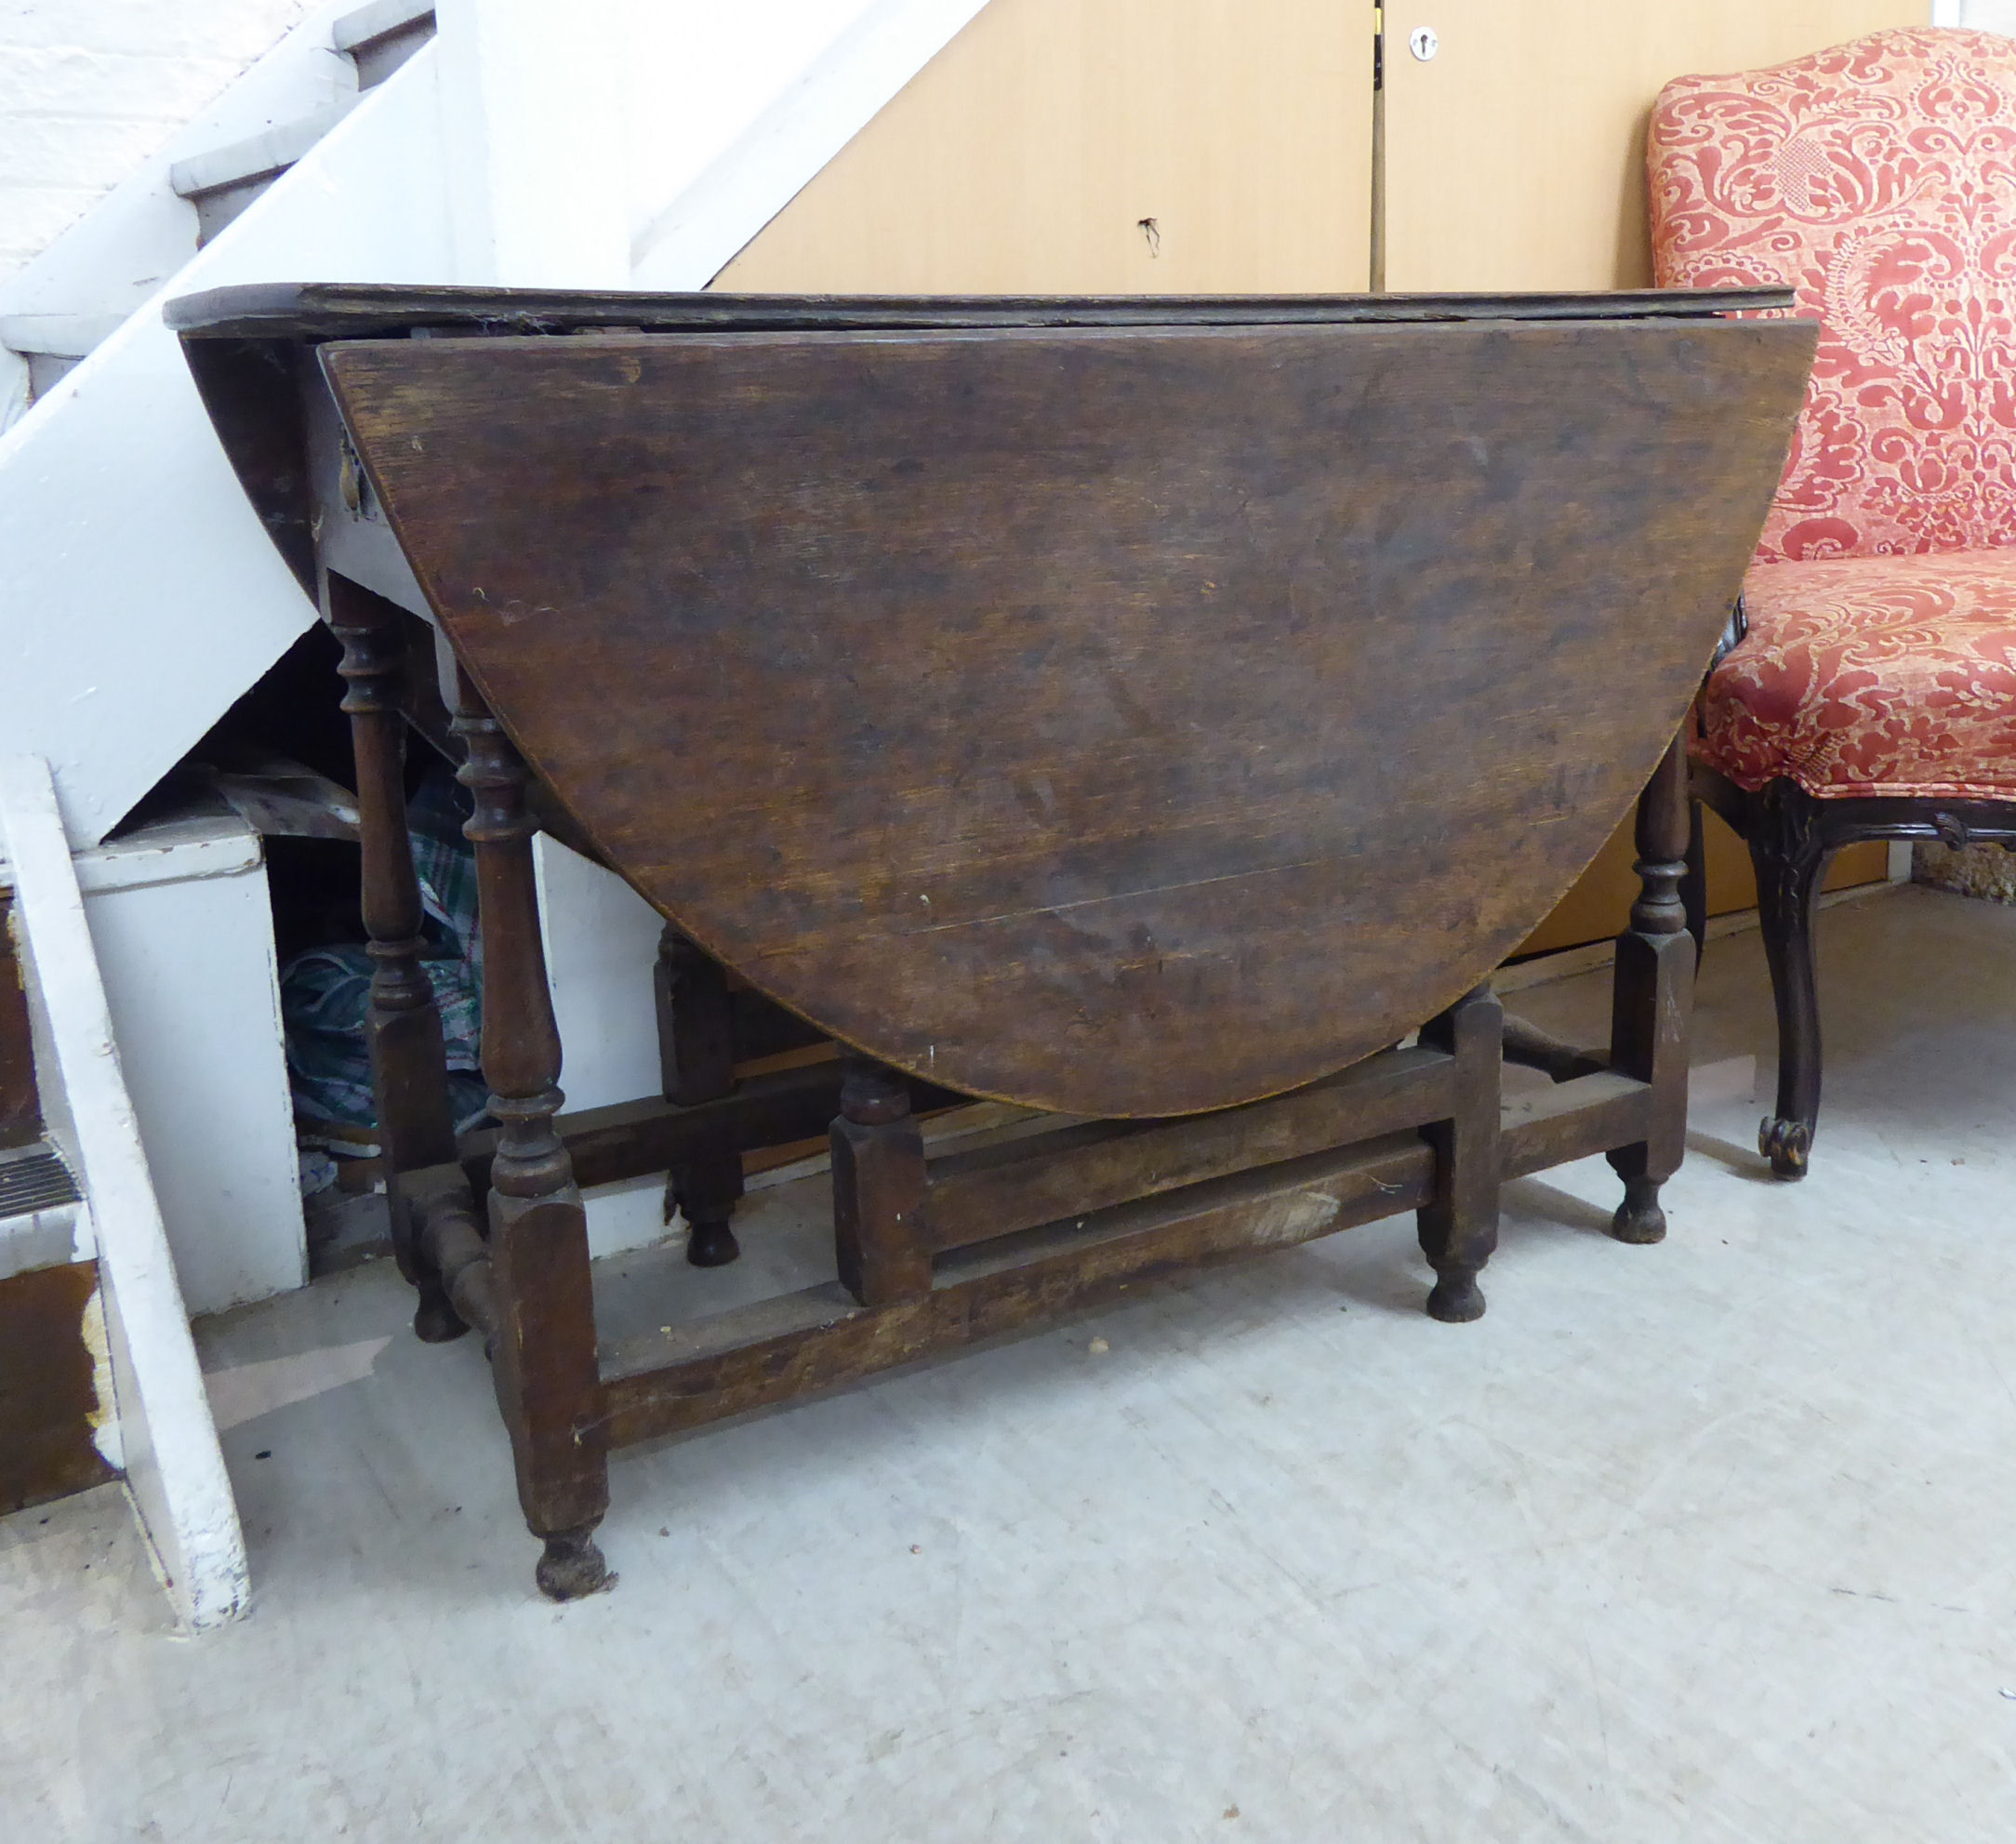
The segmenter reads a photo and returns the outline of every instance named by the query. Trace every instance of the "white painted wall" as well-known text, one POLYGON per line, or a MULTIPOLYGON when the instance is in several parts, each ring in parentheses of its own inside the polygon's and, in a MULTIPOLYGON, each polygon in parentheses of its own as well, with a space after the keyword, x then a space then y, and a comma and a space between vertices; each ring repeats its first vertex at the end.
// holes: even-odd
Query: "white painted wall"
POLYGON ((209 104, 314 6, 317 0, 5 0, 0 5, 0 281, 17 271, 209 104))
POLYGON ((630 285, 619 70, 638 60, 626 14, 614 0, 437 0, 436 60, 444 144, 458 153, 444 168, 458 279, 511 285, 618 289, 630 285))
POLYGON ((131 1096, 184 1296, 192 1314, 211 1312, 301 1286, 307 1279, 305 1236, 281 1023, 276 958, 261 842, 241 819, 229 816, 152 828, 77 857, 76 869, 131 1096))
MULTIPOLYGON (((275 952, 260 840, 235 815, 221 815, 152 824, 110 845, 77 854, 73 865, 124 1072, 183 1294, 192 1313, 210 1312, 297 1288, 306 1280, 305 1238, 281 1025, 275 952)), ((87 1223, 76 1223, 73 1245, 59 1247, 53 1220, 14 1264, 90 1258, 87 1223)), ((10 886, 13 873, 0 856, 0 890, 10 886)))

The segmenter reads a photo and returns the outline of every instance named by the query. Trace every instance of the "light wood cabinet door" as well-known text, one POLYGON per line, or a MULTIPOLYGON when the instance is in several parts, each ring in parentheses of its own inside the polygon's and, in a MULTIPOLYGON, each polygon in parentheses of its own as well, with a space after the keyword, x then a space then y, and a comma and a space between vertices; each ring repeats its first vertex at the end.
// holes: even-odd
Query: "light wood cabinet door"
POLYGON ((1882 28, 1930 24, 1925 0, 1402 0, 1387 6, 1385 113, 1386 287, 1397 291, 1611 289, 1650 285, 1643 151, 1650 109, 1664 84, 1685 73, 1742 71, 1781 62, 1882 28), (1418 59, 1409 44, 1417 27, 1435 33, 1434 56, 1418 59))
MULTIPOLYGON (((1651 105, 1666 81, 1690 73, 1746 70, 1789 60, 1877 29, 1929 24, 1929 7, 1890 0, 1388 0, 1384 110, 1386 286, 1394 291, 1611 289, 1651 285, 1644 169, 1645 132, 1651 105), (1433 57, 1418 58, 1411 42, 1419 27, 1434 33, 1433 57)), ((1529 953, 1600 938, 1623 929, 1636 887, 1628 817, 1577 885, 1525 947, 1529 953)), ((1714 815, 1707 816, 1710 911, 1752 908, 1757 900, 1746 851, 1714 815)), ((1885 877, 1887 849, 1880 842, 1844 850, 1829 875, 1829 889, 1885 877)))
POLYGON ((713 285, 733 290, 907 292, 1355 292, 1369 285, 1373 0, 993 0, 727 267, 713 285))

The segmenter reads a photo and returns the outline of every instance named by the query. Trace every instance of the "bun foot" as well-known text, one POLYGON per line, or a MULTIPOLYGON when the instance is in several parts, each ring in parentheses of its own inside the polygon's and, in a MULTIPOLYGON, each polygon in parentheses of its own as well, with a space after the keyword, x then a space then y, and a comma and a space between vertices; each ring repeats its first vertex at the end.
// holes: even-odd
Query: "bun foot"
POLYGON ((1440 1276, 1427 1299, 1426 1309, 1430 1317, 1446 1323, 1466 1323, 1480 1319, 1486 1311, 1486 1302, 1474 1274, 1455 1272, 1440 1276))
POLYGON ((727 1218, 715 1220, 690 1220, 686 1256, 689 1265, 698 1267, 715 1267, 734 1263, 739 1256, 739 1247, 727 1218))
POLYGON ((1801 1121, 1768 1117, 1760 1124, 1758 1138, 1759 1151, 1770 1162, 1775 1175, 1784 1180, 1797 1180, 1805 1177, 1808 1169, 1812 1130, 1809 1123, 1801 1121))
POLYGON ((438 1288, 423 1287, 414 1318, 414 1330, 417 1337, 424 1344, 445 1344, 461 1336, 470 1329, 438 1288))
POLYGON ((1663 1240, 1666 1233, 1666 1218, 1659 1201, 1660 1181, 1646 1177, 1628 1177, 1625 1179, 1625 1198, 1614 1214, 1609 1232, 1615 1240, 1628 1244, 1648 1245, 1663 1240))
POLYGON ((544 1553, 536 1570, 536 1579, 541 1594, 557 1602, 577 1599, 612 1587, 617 1581, 592 1537, 592 1527, 546 1536, 544 1553))

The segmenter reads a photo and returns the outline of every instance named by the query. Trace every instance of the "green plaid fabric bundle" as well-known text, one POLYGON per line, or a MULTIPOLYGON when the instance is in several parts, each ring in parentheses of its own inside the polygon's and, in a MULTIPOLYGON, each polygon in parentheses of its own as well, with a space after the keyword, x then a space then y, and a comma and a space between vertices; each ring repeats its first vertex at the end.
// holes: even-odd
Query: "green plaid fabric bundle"
MULTIPOLYGON (((487 1092, 478 1070, 481 1029, 481 950, 473 851, 460 830, 469 811, 449 770, 431 768, 407 805, 412 853, 425 912, 423 965, 440 1008, 458 1132, 473 1125, 484 1116, 487 1092)), ((374 1130, 377 1124, 365 1028, 373 962, 363 945, 337 944, 310 949, 288 962, 280 980, 285 1046, 296 1116, 311 1136, 316 1123, 351 1131, 338 1137, 353 1143, 356 1129, 374 1130)))

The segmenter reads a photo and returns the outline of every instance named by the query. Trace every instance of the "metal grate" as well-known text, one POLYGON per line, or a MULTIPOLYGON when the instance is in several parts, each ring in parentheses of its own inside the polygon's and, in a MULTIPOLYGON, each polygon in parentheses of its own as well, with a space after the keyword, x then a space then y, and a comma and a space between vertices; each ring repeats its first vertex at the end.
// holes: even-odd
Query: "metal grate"
POLYGON ((78 1201, 81 1195, 67 1166, 57 1152, 45 1147, 18 1156, 0 1159, 0 1217, 23 1214, 78 1201))

